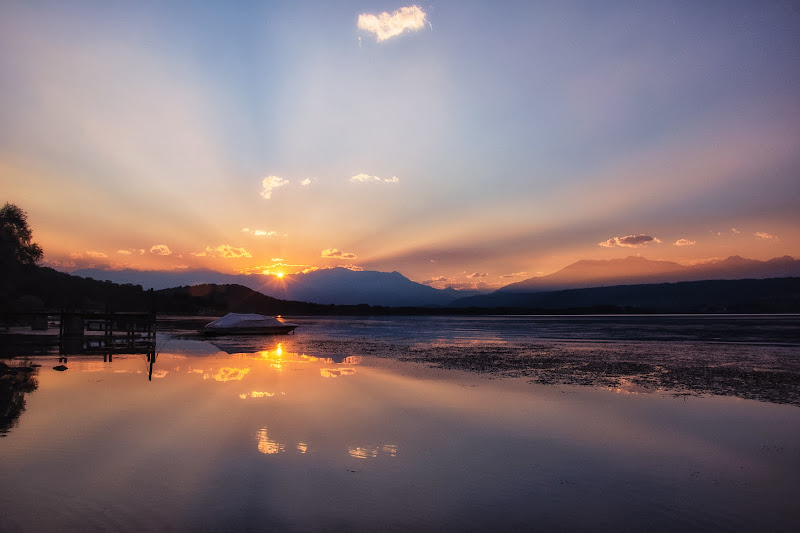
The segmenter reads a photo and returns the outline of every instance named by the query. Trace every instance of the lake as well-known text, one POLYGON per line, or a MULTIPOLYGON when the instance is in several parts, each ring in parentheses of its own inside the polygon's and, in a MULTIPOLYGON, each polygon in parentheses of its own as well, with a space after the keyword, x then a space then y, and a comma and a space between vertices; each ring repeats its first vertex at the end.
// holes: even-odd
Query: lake
POLYGON ((300 326, 294 336, 199 338, 188 321, 163 321, 157 337, 157 356, 151 366, 144 354, 102 356, 45 354, 2 359, 9 365, 38 364, 36 371, 3 376, 0 452, 0 523, 3 531, 190 531, 561 530, 673 530, 794 531, 800 518, 800 315, 762 316, 478 317, 287 318, 300 326))

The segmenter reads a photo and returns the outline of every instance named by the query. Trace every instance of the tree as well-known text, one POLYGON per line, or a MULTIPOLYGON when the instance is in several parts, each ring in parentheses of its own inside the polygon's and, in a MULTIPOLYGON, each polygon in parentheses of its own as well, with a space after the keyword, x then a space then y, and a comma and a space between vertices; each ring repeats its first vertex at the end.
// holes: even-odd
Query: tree
POLYGON ((6 203, 0 210, 0 269, 6 272, 18 265, 33 265, 40 261, 43 255, 43 251, 39 245, 31 242, 32 234, 27 222, 27 215, 24 210, 13 204, 6 203))

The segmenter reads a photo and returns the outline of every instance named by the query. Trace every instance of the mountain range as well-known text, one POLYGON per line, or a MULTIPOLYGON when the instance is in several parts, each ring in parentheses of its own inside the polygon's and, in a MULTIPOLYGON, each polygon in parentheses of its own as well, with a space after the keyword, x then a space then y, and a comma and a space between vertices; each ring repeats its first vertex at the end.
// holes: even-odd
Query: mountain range
POLYGON ((490 294, 450 289, 438 289, 412 281, 397 272, 355 271, 343 268, 324 269, 289 275, 279 279, 274 276, 226 274, 211 270, 157 271, 83 269, 74 271, 73 275, 124 284, 128 283, 158 290, 175 287, 208 283, 217 284, 239 284, 271 297, 280 299, 321 304, 352 305, 435 307, 453 306, 462 307, 503 307, 518 301, 513 295, 602 287, 712 280, 756 279, 800 277, 800 261, 788 256, 762 261, 733 256, 723 260, 688 266, 666 261, 654 261, 635 255, 623 259, 578 261, 550 275, 531 278, 504 287, 490 294))
POLYGON ((734 279, 760 279, 799 276, 800 272, 800 261, 788 256, 761 261, 732 256, 726 259, 685 266, 675 262, 650 260, 640 256, 630 256, 623 259, 599 260, 582 260, 568 266, 550 275, 530 278, 501 288, 496 292, 535 292, 594 287, 617 285, 629 285, 671 282, 734 279))
POLYGON ((115 283, 140 285, 145 289, 157 290, 197 284, 242 285, 268 296, 278 299, 329 305, 353 305, 366 304, 374 306, 405 307, 443 307, 460 298, 480 294, 478 291, 466 291, 451 289, 438 289, 412 281, 397 272, 357 271, 344 268, 333 268, 288 275, 281 278, 263 275, 226 274, 211 270, 158 271, 85 269, 75 270, 72 274, 80 277, 111 281, 115 283))

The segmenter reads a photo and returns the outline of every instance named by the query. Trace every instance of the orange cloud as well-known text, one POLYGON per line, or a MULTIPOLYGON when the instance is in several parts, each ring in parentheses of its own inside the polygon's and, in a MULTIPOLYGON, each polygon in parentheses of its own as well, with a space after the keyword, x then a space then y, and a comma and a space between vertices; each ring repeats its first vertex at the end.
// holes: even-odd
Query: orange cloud
POLYGON ((528 272, 518 272, 516 273, 501 275, 500 278, 511 278, 526 277, 528 276, 528 272))
POLYGON ((679 239, 673 244, 680 247, 688 246, 692 246, 696 244, 696 241, 694 241, 686 239, 679 239))
POLYGON ((197 257, 213 257, 232 258, 253 257, 246 249, 233 247, 227 244, 223 244, 216 247, 217 248, 207 247, 205 251, 193 255, 197 257))
POLYGON ((162 244, 158 244, 151 247, 150 249, 150 253, 156 255, 164 256, 171 255, 172 253, 167 245, 162 244))
POLYGON ((326 258, 353 259, 357 258, 357 255, 349 252, 344 252, 334 248, 335 249, 327 249, 322 251, 321 257, 326 258))
POLYGON ((766 240, 778 240, 778 236, 774 235, 764 232, 755 232, 754 235, 759 238, 766 240))

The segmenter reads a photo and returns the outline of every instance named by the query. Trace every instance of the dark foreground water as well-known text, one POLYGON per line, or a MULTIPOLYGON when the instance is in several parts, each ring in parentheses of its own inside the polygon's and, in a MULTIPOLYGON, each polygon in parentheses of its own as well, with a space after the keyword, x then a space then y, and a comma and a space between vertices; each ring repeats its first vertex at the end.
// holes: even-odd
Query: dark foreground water
POLYGON ((60 362, 55 354, 4 359, 8 365, 41 364, 34 372, 9 372, 2 377, 0 459, 0 530, 5 531, 147 531, 604 530, 692 530, 795 531, 800 519, 800 343, 797 317, 680 317, 300 318, 296 336, 200 339, 179 321, 158 336, 158 355, 151 369, 144 355, 88 356, 67 356, 67 371, 52 370, 60 362))

